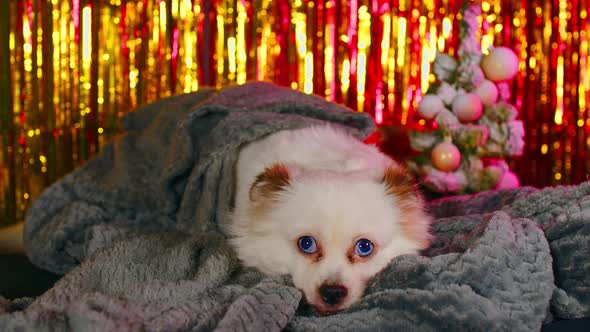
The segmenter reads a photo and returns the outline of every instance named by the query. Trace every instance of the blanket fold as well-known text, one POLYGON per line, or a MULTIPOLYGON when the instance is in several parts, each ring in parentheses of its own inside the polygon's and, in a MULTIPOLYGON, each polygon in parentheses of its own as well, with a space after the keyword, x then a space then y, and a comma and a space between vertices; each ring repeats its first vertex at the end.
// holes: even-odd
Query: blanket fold
POLYGON ((121 123, 126 132, 104 148, 101 154, 47 189, 28 211, 25 229, 25 245, 32 263, 64 276, 50 290, 35 299, 0 299, 0 330, 12 330, 233 331, 348 331, 403 330, 538 331, 543 323, 558 318, 590 317, 590 182, 574 186, 537 189, 528 187, 484 192, 476 195, 450 197, 430 202, 427 207, 436 219, 433 225, 434 243, 421 255, 399 256, 371 281, 362 300, 338 314, 322 317, 310 310, 288 277, 269 278, 254 270, 241 267, 219 227, 232 203, 235 163, 240 146, 276 131, 328 123, 343 127, 362 139, 375 129, 371 118, 318 98, 267 83, 250 83, 218 91, 211 89, 161 100, 126 116, 121 123))

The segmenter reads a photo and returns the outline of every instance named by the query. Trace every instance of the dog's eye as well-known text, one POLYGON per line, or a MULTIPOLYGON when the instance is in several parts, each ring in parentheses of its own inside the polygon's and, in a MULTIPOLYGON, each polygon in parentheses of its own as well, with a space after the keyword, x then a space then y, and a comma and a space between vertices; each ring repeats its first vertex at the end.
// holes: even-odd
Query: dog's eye
POLYGON ((298 239, 298 245, 300 249, 303 253, 310 254, 314 253, 318 250, 317 249, 316 243, 314 238, 310 236, 303 236, 298 239))
POLYGON ((362 257, 363 257, 367 256, 371 254, 373 250, 373 244, 370 240, 366 239, 360 239, 356 244, 355 250, 356 254, 362 257))

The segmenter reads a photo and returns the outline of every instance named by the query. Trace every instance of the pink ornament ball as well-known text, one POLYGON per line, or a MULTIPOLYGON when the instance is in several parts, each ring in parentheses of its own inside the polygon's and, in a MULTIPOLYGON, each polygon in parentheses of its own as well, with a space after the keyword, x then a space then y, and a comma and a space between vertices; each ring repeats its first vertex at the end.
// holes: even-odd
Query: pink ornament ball
POLYGON ((453 111, 459 120, 464 123, 472 122, 477 120, 481 117, 483 110, 483 105, 481 99, 476 94, 470 93, 467 93, 458 95, 453 99, 452 108, 453 111))
POLYGON ((445 108, 442 100, 439 96, 431 94, 427 94, 423 96, 423 97, 418 106, 417 110, 419 115, 425 119, 430 120, 436 117, 439 112, 445 108))
POLYGON ((497 99, 498 99, 499 93, 497 86, 493 82, 489 80, 485 80, 484 82, 473 91, 473 93, 480 97, 481 101, 484 106, 490 106, 496 103, 497 99))
POLYGON ((434 167, 442 171, 447 172, 451 172, 457 169, 460 164, 461 160, 461 154, 458 148, 454 144, 449 141, 445 141, 435 146, 431 152, 431 157, 432 163, 434 167))
POLYGON ((509 171, 506 171, 502 176, 498 182, 495 187, 497 189, 508 189, 515 188, 519 187, 520 183, 519 182, 518 176, 513 173, 509 171))
POLYGON ((517 55, 510 48, 504 47, 496 47, 490 50, 489 54, 485 56, 482 60, 481 66, 487 78, 492 81, 497 82, 501 82, 511 80, 515 76, 518 71, 519 61, 517 55))

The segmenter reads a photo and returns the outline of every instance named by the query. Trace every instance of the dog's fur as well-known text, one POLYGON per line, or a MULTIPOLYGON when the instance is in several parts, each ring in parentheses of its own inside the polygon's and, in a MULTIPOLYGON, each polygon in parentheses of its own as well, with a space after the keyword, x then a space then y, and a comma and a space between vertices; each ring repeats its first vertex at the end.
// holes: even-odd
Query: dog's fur
POLYGON ((227 227, 233 244, 243 265, 255 267, 270 275, 290 274, 296 287, 303 291, 308 302, 321 313, 331 313, 342 309, 360 299, 369 279, 386 266, 394 257, 405 254, 415 254, 428 246, 431 236, 429 230, 431 219, 423 210, 422 200, 410 176, 401 166, 374 147, 366 144, 338 129, 327 126, 281 131, 242 147, 237 165, 237 184, 234 209, 227 227), (348 291, 340 303, 329 305, 323 300, 318 289, 324 285, 336 285, 348 291), (304 235, 314 236, 318 250, 312 254, 305 254, 298 248, 298 239, 304 235), (355 254, 355 243, 362 238, 369 239, 374 245, 373 253, 365 258, 355 254))

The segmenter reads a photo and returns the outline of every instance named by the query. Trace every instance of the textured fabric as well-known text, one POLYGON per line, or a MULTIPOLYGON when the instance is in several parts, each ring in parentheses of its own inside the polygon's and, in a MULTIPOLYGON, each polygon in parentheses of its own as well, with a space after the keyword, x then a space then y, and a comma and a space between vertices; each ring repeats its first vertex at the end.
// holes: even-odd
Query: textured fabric
POLYGON ((235 160, 240 145, 279 130, 328 122, 345 127, 362 140, 375 129, 369 116, 352 112, 318 98, 265 83, 253 83, 220 91, 207 90, 159 101, 123 119, 125 134, 106 147, 101 155, 48 188, 33 204, 26 218, 25 241, 30 259, 43 268, 65 275, 48 291, 36 299, 26 298, 10 301, 0 297, 0 330, 83 331, 280 331, 374 331, 379 330, 538 331, 543 323, 558 318, 590 317, 590 183, 545 189, 523 188, 442 199, 428 204, 436 219, 433 228, 436 240, 423 256, 409 255, 397 257, 371 281, 362 300, 339 314, 318 317, 302 300, 301 292, 294 288, 289 278, 269 278, 252 269, 242 269, 218 227, 232 203, 235 160))

